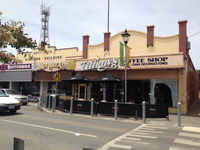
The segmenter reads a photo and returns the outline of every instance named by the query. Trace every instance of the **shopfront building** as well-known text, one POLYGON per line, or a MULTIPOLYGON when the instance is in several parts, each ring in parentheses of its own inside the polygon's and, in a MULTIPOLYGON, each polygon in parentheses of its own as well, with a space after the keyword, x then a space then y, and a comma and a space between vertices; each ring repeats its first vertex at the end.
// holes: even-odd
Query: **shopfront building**
POLYGON ((132 103, 139 104, 145 101, 150 104, 167 104, 170 112, 176 112, 177 103, 181 101, 182 113, 186 114, 190 105, 197 97, 197 77, 196 72, 189 55, 189 51, 190 49, 187 38, 187 21, 180 21, 178 24, 178 34, 165 37, 154 36, 154 26, 147 26, 147 33, 132 30, 128 30, 130 37, 127 50, 128 63, 127 72, 127 101, 125 101, 125 90, 124 86, 125 76, 125 68, 121 63, 121 54, 120 43, 123 43, 121 33, 119 33, 111 37, 109 33, 104 33, 103 43, 95 45, 89 45, 89 35, 83 36, 83 49, 79 52, 77 48, 61 49, 59 50, 54 47, 46 46, 45 48, 46 52, 35 50, 26 57, 19 55, 16 57, 24 63, 32 63, 34 67, 33 72, 33 81, 40 82, 40 94, 45 93, 51 93, 52 89, 56 88, 64 91, 66 98, 72 97, 76 100, 89 101, 92 97, 96 101, 114 102, 116 99, 122 103, 132 103))
POLYGON ((32 64, 1 64, 0 67, 0 87, 3 88, 7 88, 14 89, 22 93, 24 90, 25 89, 29 88, 33 86, 32 79, 32 64))
MULTIPOLYGON (((167 104, 169 108, 170 112, 176 112, 177 103, 181 101, 182 113, 187 113, 189 106, 197 97, 197 77, 196 72, 189 55, 190 46, 187 40, 187 33, 186 31, 187 21, 179 21, 179 33, 173 36, 163 37, 154 36, 154 26, 147 26, 147 33, 137 32, 139 31, 128 30, 130 37, 128 44, 129 58, 127 72, 127 103, 142 103, 142 101, 152 104, 167 104)), ((120 65, 120 42, 123 43, 121 33, 115 35, 110 38, 110 33, 104 33, 104 42, 97 45, 89 45, 89 35, 83 36, 83 59, 79 60, 76 60, 76 67, 75 72, 88 79, 88 80, 84 89, 86 94, 90 94, 86 100, 93 97, 97 101, 105 101, 112 102, 116 99, 120 102, 124 102, 124 93, 125 67, 120 65), (106 75, 110 75, 114 78, 121 80, 117 82, 116 81, 104 82, 103 79, 106 75), (102 78, 100 82, 95 82, 98 78, 102 78)), ((83 83, 79 84, 83 86, 83 83)))

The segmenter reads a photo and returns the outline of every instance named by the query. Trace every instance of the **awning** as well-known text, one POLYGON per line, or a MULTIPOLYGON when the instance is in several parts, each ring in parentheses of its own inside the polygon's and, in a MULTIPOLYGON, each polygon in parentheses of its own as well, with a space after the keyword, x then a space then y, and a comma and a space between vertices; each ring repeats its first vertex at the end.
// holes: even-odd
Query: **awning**
POLYGON ((31 82, 32 80, 32 71, 7 71, 3 72, 0 72, 0 81, 5 81, 10 82, 8 81, 17 82, 31 82))
POLYGON ((90 80, 85 77, 79 74, 76 74, 76 75, 63 79, 63 81, 88 81, 90 80))
POLYGON ((104 75, 105 76, 92 80, 95 82, 118 82, 121 80, 117 78, 116 78, 110 74, 108 74, 104 75))

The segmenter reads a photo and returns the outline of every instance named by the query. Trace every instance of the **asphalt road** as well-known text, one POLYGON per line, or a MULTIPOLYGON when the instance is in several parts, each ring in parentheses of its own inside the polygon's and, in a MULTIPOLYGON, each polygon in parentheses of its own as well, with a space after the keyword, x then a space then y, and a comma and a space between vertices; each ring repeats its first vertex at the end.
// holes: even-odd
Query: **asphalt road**
POLYGON ((15 115, 11 115, 7 113, 0 114, 0 150, 13 150, 13 138, 16 137, 24 140, 25 144, 25 150, 82 150, 83 147, 87 147, 97 149, 101 147, 108 142, 117 137, 135 128, 140 125, 121 121, 115 121, 112 119, 98 119, 97 117, 93 117, 81 115, 69 115, 56 114, 44 112, 37 110, 36 105, 29 105, 22 107, 15 115))
POLYGON ((13 138, 16 137, 25 140, 25 150, 80 150, 87 147, 96 150, 200 150, 200 118, 183 116, 182 120, 183 122, 182 127, 176 127, 176 116, 170 116, 171 120, 159 119, 148 119, 146 124, 142 124, 141 120, 137 121, 127 118, 120 118, 116 121, 111 117, 100 116, 96 117, 91 117, 88 115, 69 114, 56 112, 56 113, 40 111, 37 109, 36 105, 29 105, 27 106, 23 106, 21 110, 15 115, 11 115, 7 113, 0 114, 0 150, 13 150, 13 138))

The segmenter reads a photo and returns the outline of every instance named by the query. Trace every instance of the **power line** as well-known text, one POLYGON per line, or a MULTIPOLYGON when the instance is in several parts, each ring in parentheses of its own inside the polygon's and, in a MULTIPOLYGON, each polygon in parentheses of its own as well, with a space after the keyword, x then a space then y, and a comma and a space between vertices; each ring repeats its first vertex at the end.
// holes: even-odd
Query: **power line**
POLYGON ((197 32, 187 37, 190 38, 200 33, 200 31, 197 32))

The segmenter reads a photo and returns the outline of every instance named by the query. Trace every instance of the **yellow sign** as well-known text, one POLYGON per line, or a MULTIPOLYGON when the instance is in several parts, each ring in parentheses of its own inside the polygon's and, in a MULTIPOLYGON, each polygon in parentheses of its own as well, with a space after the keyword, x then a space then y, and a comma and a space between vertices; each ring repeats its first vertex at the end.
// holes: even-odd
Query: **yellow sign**
POLYGON ((55 73, 53 77, 55 79, 53 80, 60 81, 61 77, 61 76, 58 72, 56 73, 55 73))

